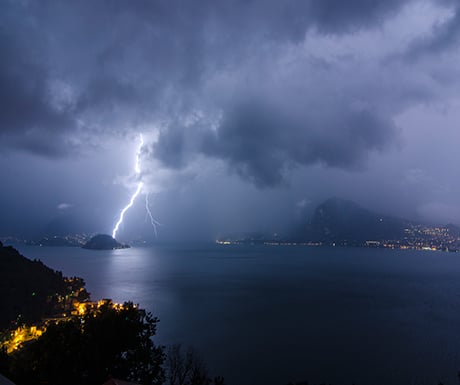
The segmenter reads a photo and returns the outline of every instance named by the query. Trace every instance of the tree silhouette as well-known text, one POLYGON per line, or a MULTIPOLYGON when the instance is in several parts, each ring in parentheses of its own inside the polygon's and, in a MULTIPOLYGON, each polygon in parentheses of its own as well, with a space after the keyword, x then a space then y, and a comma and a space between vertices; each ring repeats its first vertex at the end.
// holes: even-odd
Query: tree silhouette
POLYGON ((224 385, 224 378, 220 377, 210 378, 205 364, 201 357, 192 348, 188 348, 185 352, 180 344, 175 344, 168 347, 166 358, 166 373, 167 385, 224 385))
POLYGON ((110 376, 144 384, 160 385, 164 380, 164 372, 162 366, 164 359, 163 348, 155 346, 151 338, 155 335, 158 319, 129 302, 117 307, 110 301, 105 301, 102 305, 85 313, 83 317, 74 317, 69 320, 49 325, 45 333, 37 340, 30 343, 10 356, 11 360, 9 376, 18 384, 82 384, 103 384, 110 376))

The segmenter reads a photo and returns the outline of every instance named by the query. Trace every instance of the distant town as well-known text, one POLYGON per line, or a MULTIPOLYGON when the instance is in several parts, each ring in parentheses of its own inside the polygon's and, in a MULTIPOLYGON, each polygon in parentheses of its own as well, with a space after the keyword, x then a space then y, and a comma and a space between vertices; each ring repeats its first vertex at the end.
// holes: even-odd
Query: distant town
POLYGON ((454 225, 440 226, 410 225, 404 229, 404 236, 399 239, 368 239, 363 241, 350 239, 322 240, 314 241, 315 240, 306 241, 286 240, 268 237, 266 238, 258 236, 245 236, 234 238, 230 237, 216 240, 216 243, 222 245, 255 244, 260 244, 274 246, 295 246, 293 245, 314 247, 325 246, 360 247, 421 250, 434 251, 460 252, 460 229, 454 225))
MULTIPOLYGON (((23 244, 31 246, 47 246, 70 247, 80 247, 88 249, 102 250, 130 248, 129 245, 119 243, 109 235, 105 234, 99 234, 93 235, 82 233, 84 234, 76 234, 58 235, 46 236, 36 240, 12 236, 4 237, 0 237, 0 242, 7 244, 23 244)), ((140 243, 137 241, 132 243, 135 244, 140 243)))
POLYGON ((23 237, 15 236, 0 236, 0 242, 7 244, 22 244, 34 246, 68 246, 81 247, 85 245, 91 238, 93 234, 87 234, 85 233, 79 234, 75 234, 59 235, 51 235, 45 236, 36 240, 23 237))

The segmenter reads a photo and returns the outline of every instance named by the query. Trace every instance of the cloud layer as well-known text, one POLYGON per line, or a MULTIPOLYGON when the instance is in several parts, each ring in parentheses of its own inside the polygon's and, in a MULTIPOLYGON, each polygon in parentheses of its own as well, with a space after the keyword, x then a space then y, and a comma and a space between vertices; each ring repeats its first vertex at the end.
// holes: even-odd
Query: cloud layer
POLYGON ((5 1, 0 18, 0 152, 22 151, 53 159, 75 159, 113 139, 133 139, 140 131, 152 139, 143 154, 143 176, 151 191, 157 191, 158 178, 172 185, 192 179, 213 164, 261 188, 290 184, 296 169, 312 166, 349 171, 366 170, 373 155, 398 151, 408 138, 398 118, 417 106, 447 104, 458 96, 459 5, 453 1, 392 0, 388 1, 295 0, 209 1, 91 1, 63 2, 47 0, 39 3, 28 1, 5 1))

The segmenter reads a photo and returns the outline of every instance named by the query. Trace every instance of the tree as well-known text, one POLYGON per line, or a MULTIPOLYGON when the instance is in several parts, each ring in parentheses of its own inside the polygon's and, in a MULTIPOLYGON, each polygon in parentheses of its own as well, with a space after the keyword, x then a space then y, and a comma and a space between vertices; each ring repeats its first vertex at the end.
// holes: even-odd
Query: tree
POLYGON ((205 363, 201 358, 192 348, 188 348, 186 352, 184 352, 180 344, 175 344, 168 347, 166 358, 166 371, 167 385, 224 385, 224 379, 221 377, 217 377, 212 380, 209 376, 205 363))
POLYGON ((157 318, 129 302, 121 306, 115 305, 110 301, 106 301, 99 306, 90 309, 82 317, 74 317, 69 320, 50 325, 42 336, 11 355, 10 376, 18 385, 46 383, 50 385, 57 384, 103 384, 110 376, 147 385, 158 385, 164 382, 164 371, 162 367, 164 359, 163 348, 155 346, 152 339, 156 332, 157 318))

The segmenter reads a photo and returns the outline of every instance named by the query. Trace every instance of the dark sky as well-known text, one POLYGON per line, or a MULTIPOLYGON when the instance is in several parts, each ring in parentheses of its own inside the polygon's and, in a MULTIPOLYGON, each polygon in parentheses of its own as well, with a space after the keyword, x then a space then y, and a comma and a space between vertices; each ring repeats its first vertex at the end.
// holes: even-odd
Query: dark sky
POLYGON ((0 235, 36 233, 61 226, 110 233, 120 212, 140 181, 144 186, 119 231, 120 240, 154 236, 145 208, 147 194, 151 210, 159 225, 158 239, 210 239, 229 232, 254 230, 282 232, 290 224, 303 218, 322 200, 332 196, 346 198, 386 214, 442 223, 460 223, 460 150, 460 6, 458 1, 348 0, 226 0, 50 1, 6 0, 0 4, 0 169, 2 178, 0 198, 0 235), (140 174, 134 172, 140 133, 145 141, 140 153, 140 174))

